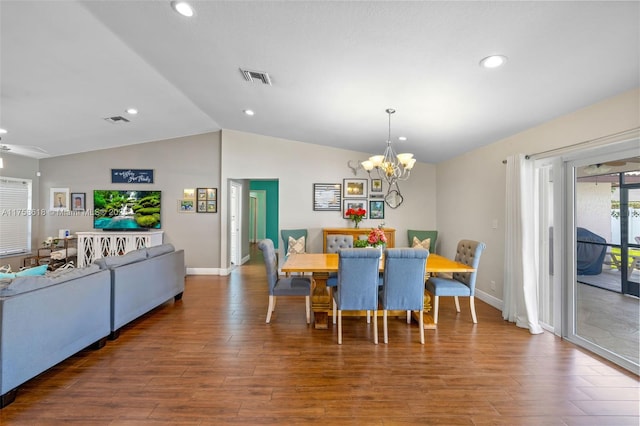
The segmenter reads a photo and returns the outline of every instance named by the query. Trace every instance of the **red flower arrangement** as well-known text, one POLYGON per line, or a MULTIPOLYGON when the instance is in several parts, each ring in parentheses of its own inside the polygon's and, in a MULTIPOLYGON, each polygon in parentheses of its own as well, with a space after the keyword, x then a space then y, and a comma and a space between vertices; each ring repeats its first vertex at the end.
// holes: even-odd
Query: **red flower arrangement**
POLYGON ((369 234, 367 241, 370 246, 377 247, 383 245, 387 243, 387 238, 383 230, 384 229, 377 228, 373 228, 369 234))
POLYGON ((355 225, 355 228, 358 228, 360 222, 366 214, 366 210, 365 210, 361 208, 356 209, 350 208, 345 212, 345 215, 349 217, 350 220, 354 221, 355 225))

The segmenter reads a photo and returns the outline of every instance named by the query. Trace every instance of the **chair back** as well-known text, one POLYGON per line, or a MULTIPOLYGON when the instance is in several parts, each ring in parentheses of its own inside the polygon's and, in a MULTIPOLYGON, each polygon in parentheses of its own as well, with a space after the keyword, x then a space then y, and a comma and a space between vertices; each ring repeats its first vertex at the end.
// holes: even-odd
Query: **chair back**
POLYGON ((273 290, 278 280, 277 258, 272 239, 262 239, 258 244, 258 248, 262 251, 266 269, 267 279, 269 287, 269 295, 273 294, 273 290))
POLYGON ((338 280, 336 294, 336 302, 339 310, 377 310, 378 306, 379 265, 380 257, 379 249, 356 248, 342 249, 338 251, 339 259, 338 280))
POLYGON ((353 235, 331 234, 327 235, 326 242, 326 253, 337 253, 339 249, 348 248, 353 248, 353 235))
POLYGON ((458 272, 453 274, 453 279, 454 279, 464 284, 470 288, 471 296, 474 296, 477 271, 481 255, 486 246, 484 243, 471 240, 460 240, 458 244, 455 259, 457 261, 463 263, 477 270, 474 272, 460 273, 458 272))
POLYGON ((430 237, 430 242, 429 253, 436 253, 436 247, 438 232, 437 230, 407 230, 408 240, 408 246, 411 247, 413 246, 413 237, 415 237, 422 241, 430 237))
POLYGON ((286 230, 281 230, 281 236, 283 243, 283 249, 285 257, 289 251, 289 236, 297 240, 304 236, 305 238, 305 251, 306 253, 307 233, 307 229, 290 229, 286 230))
POLYGON ((425 249, 397 248, 385 249, 385 263, 383 285, 380 291, 381 303, 383 308, 387 310, 409 310, 418 311, 423 309, 425 281, 424 279, 427 260, 429 255, 429 251, 425 249))

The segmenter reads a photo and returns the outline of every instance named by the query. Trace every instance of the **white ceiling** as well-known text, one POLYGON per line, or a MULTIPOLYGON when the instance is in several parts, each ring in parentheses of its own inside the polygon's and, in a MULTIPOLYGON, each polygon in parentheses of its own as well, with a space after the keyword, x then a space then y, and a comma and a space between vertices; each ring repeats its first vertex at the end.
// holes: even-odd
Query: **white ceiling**
POLYGON ((30 152, 32 156, 60 155, 230 129, 379 154, 384 148, 388 130, 387 107, 398 110, 392 119, 392 139, 404 134, 408 141, 394 143, 398 152, 414 152, 419 161, 436 163, 620 93, 640 86, 640 3, 635 1, 535 2, 267 1, 191 1, 197 15, 190 19, 176 14, 165 0, 129 1, 0 1, 0 127, 9 130, 1 139, 17 153, 30 146, 44 149, 48 154, 30 152), (239 71, 241 67, 270 73, 273 86, 246 82, 239 71), (493 53, 509 56, 507 65, 490 71, 478 66, 480 59, 493 53), (112 124, 102 119, 113 116, 130 117, 130 123, 112 124), (124 110, 133 105, 141 111, 137 116, 127 116, 124 110), (252 108, 257 114, 250 118, 241 111, 252 108))

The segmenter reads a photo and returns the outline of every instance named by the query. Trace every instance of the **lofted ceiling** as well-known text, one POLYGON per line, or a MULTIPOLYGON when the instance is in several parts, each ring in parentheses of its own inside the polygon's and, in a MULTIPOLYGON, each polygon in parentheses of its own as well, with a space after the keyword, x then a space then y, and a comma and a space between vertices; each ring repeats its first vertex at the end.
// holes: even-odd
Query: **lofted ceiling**
POLYGON ((550 2, 546 1, 424 1, 190 1, 197 14, 190 19, 176 14, 167 0, 125 1, 1 1, 0 6, 0 127, 7 130, 0 141, 15 153, 41 158, 230 129, 378 154, 384 149, 388 130, 387 107, 397 109, 391 120, 392 138, 397 152, 413 152, 420 162, 438 163, 604 99, 640 86, 640 3, 635 1, 550 2), (479 61, 490 54, 503 54, 509 59, 504 67, 491 70, 479 67, 479 61), (273 85, 245 81, 239 68, 268 72, 273 85), (103 118, 120 116, 130 120, 111 123, 103 118), (140 113, 131 117, 124 110, 134 106, 140 113), (246 108, 256 111, 252 118, 242 113, 246 108))

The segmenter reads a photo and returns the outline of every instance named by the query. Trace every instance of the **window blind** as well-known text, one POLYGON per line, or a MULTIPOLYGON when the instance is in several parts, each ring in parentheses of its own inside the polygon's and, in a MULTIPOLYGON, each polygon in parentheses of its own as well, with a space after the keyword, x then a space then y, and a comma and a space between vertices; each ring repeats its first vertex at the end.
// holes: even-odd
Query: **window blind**
POLYGON ((31 250, 31 223, 34 213, 31 208, 32 203, 32 181, 29 179, 21 179, 6 177, 0 177, 0 256, 24 253, 29 253, 31 250))

